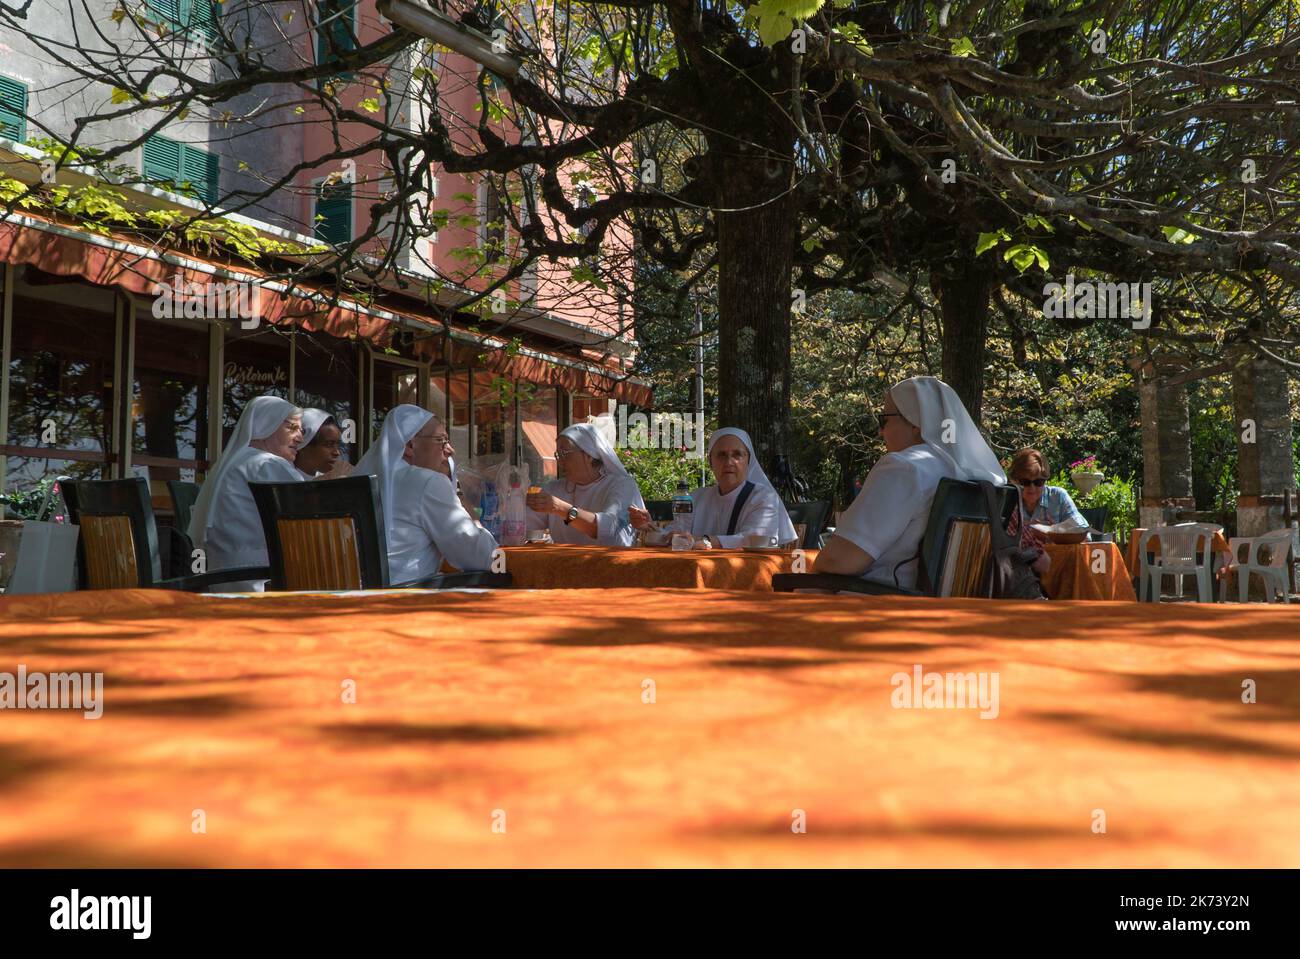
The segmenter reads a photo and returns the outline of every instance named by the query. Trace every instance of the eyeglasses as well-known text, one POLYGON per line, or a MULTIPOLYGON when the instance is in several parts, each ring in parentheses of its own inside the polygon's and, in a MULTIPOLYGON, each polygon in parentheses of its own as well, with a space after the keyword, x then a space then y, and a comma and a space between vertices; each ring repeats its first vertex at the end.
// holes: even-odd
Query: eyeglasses
POLYGON ((1045 478, 1027 479, 1022 478, 1017 481, 1019 485, 1024 486, 1043 487, 1047 481, 1045 478))
POLYGON ((444 434, 440 436, 417 436, 418 439, 427 439, 432 441, 441 446, 450 445, 450 440, 448 434, 444 434))
POLYGON ((554 457, 558 460, 578 452, 576 449, 570 449, 566 450, 562 449, 557 449, 554 457))

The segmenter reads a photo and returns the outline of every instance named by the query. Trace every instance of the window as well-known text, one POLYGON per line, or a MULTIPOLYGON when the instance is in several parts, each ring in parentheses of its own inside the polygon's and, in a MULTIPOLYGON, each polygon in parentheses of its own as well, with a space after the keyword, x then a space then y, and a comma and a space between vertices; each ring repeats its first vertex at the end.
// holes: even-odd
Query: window
POLYGON ((25 123, 28 103, 27 88, 24 84, 6 77, 0 76, 0 138, 22 143, 25 139, 25 123))
POLYGON ((528 389, 521 384, 519 399, 519 424, 522 434, 522 455, 521 462, 527 465, 532 483, 540 483, 557 477, 556 445, 557 441, 557 407, 558 392, 555 387, 532 387, 528 389))
POLYGON ((135 328, 134 361, 132 392, 132 465, 148 466, 150 483, 168 480, 194 481, 207 466, 209 362, 209 333, 206 326, 158 322, 137 317, 135 328))
POLYGON ((244 408, 253 398, 266 393, 288 399, 289 381, 289 335, 272 329, 249 333, 234 325, 226 328, 223 376, 224 385, 223 406, 223 447, 227 443, 244 408))
MULTIPOLYGON (((358 43, 355 28, 355 0, 318 0, 316 35, 317 63, 323 65, 336 61, 343 55, 357 49, 358 43)), ((352 74, 346 73, 339 76, 344 79, 350 78, 352 74)))
POLYGON ((323 242, 336 246, 343 246, 352 240, 352 184, 342 182, 328 185, 322 183, 317 187, 314 223, 314 236, 323 242))
POLYGON ((421 372, 418 366, 384 360, 376 356, 372 366, 373 376, 370 438, 372 443, 377 441, 382 431, 383 423, 389 411, 399 404, 420 405, 420 382, 421 372))
POLYGON ((168 25, 177 31, 185 33, 193 37, 201 36, 210 42, 218 38, 217 24, 220 14, 219 0, 147 0, 147 10, 154 20, 168 25))
MULTIPOLYGON (((593 206, 597 199, 596 193, 588 186, 584 185, 579 187, 577 209, 586 210, 593 206)), ((595 229, 596 221, 588 218, 579 228, 579 233, 585 241, 595 229)), ((598 252, 585 256, 580 262, 590 270, 594 270, 598 267, 600 258, 598 252)))
POLYGON ((485 182, 483 210, 483 226, 481 237, 486 263, 495 263, 503 257, 506 235, 506 213, 505 198, 497 184, 490 179, 485 182))
MULTIPOLYGON (((358 388, 358 351, 356 343, 324 333, 311 333, 299 329, 294 336, 295 349, 294 402, 298 407, 322 409, 334 416, 342 431, 346 419, 358 423, 356 407, 358 388)), ((360 429, 353 429, 352 444, 345 443, 342 448, 349 462, 356 463, 356 444, 359 440, 360 429)))
POLYGON ((469 466, 482 470, 497 465, 511 458, 514 451, 514 419, 515 389, 512 381, 492 372, 478 370, 473 373, 473 427, 468 458, 469 466))
POLYGON ((69 474, 79 479, 109 478, 109 465, 114 461, 112 439, 116 306, 113 291, 44 273, 30 266, 23 267, 14 284, 11 348, 8 358, 9 391, 5 489, 29 489, 47 475, 69 474))
POLYGON ((216 204, 219 186, 219 159, 211 153, 162 136, 151 136, 143 144, 143 178, 163 188, 197 196, 210 205, 216 204))

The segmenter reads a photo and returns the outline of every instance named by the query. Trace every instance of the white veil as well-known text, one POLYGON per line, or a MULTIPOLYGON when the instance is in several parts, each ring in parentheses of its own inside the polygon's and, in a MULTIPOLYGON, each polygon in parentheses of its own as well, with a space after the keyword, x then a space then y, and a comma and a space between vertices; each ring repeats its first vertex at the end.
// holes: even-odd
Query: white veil
POLYGON ((378 477, 381 497, 380 506, 383 515, 387 537, 391 544, 393 536, 392 514, 394 480, 398 471, 405 465, 403 455, 406 443, 410 440, 434 417, 433 413, 411 404, 401 404, 391 409, 384 420, 380 438, 364 455, 354 469, 352 475, 373 475, 378 477))
MULTIPOLYGON (((765 486, 777 492, 763 470, 757 458, 753 444, 747 432, 743 429, 727 427, 715 430, 711 435, 706 456, 711 460, 712 450, 717 441, 726 436, 735 436, 743 443, 749 454, 749 466, 746 476, 747 480, 761 486, 765 486)), ((777 542, 784 544, 798 539, 797 532, 778 494, 777 498, 781 513, 781 534, 777 542)))
POLYGON ((958 478, 972 481, 987 480, 997 485, 1007 485, 1006 474, 954 390, 947 384, 933 376, 915 376, 900 382, 890 389, 889 393, 898 409, 907 421, 920 428, 922 437, 935 452, 952 464, 958 478))
POLYGON ((304 447, 311 443, 320 427, 328 420, 332 418, 331 414, 323 410, 312 408, 303 410, 302 419, 303 434, 300 447, 304 447))
POLYGON ((276 431, 286 419, 299 414, 301 410, 285 399, 269 395, 253 398, 244 408, 232 436, 218 460, 208 471, 192 513, 188 533, 195 546, 202 545, 216 496, 221 492, 221 486, 229 471, 252 440, 266 438, 276 431))
MULTIPOLYGON (((632 478, 618 457, 616 452, 598 427, 590 423, 572 424, 559 434, 566 437, 580 450, 590 456, 599 459, 602 464, 603 475, 620 474, 632 478)), ((644 511, 645 504, 638 487, 633 505, 644 511)))

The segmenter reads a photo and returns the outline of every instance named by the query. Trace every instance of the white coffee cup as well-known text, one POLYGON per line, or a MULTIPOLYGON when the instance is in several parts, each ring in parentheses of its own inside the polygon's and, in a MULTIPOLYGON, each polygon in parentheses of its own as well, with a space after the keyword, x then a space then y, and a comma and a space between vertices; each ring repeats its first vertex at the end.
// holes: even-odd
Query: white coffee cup
POLYGON ((744 546, 751 548, 773 548, 777 546, 777 542, 774 536, 758 534, 752 534, 745 537, 744 546))

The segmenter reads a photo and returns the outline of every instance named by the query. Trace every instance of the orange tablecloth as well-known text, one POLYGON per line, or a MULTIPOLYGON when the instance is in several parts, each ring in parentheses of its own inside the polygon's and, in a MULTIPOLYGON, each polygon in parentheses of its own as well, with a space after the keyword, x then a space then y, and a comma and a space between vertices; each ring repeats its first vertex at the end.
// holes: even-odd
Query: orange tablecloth
MULTIPOLYGON (((550 545, 505 548, 506 568, 511 573, 515 587, 541 589, 568 588, 668 587, 770 591, 773 573, 792 572, 793 552, 755 553, 737 549, 675 551, 665 548, 644 548, 624 549, 596 546, 550 545)), ((807 571, 811 571, 817 550, 804 551, 807 571)))
POLYGON ((0 599, 0 671, 87 670, 105 673, 104 715, 93 722, 67 711, 0 710, 0 866, 886 866, 1293 867, 1300 864, 1300 608, 1054 603, 624 589, 611 590, 226 599, 143 591, 0 599), (981 720, 976 710, 893 708, 894 676, 922 669, 999 674, 999 715, 981 720), (1240 701, 1246 677, 1258 684, 1258 704, 1240 701), (806 817, 807 834, 791 833, 795 809, 806 817), (1094 833, 1095 810, 1104 810, 1106 833, 1094 833), (355 704, 341 701, 348 680, 355 682, 355 704), (194 832, 195 810, 203 810, 207 832, 194 832))
POLYGON ((1119 600, 1136 601, 1136 595, 1121 550, 1113 543, 1085 543, 1069 545, 1048 543, 1045 547, 1052 563, 1042 583, 1051 599, 1119 600))

